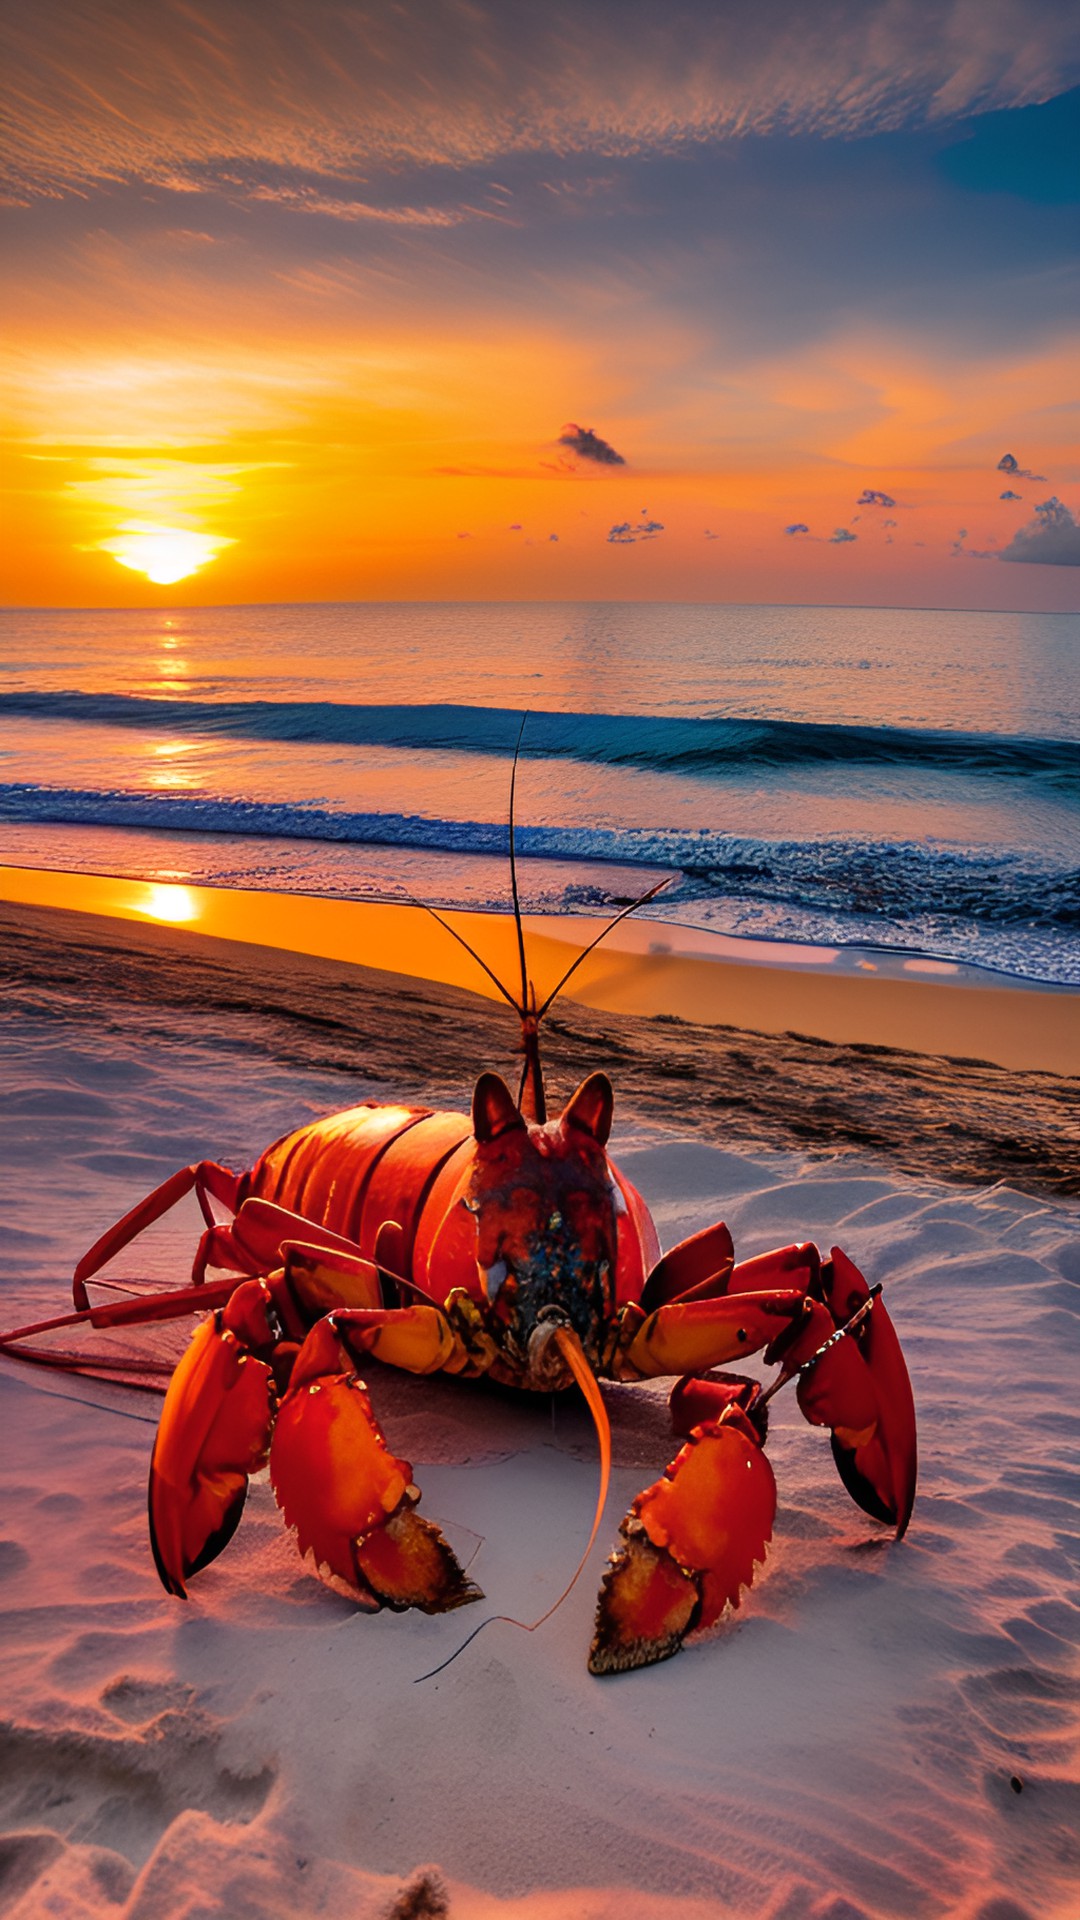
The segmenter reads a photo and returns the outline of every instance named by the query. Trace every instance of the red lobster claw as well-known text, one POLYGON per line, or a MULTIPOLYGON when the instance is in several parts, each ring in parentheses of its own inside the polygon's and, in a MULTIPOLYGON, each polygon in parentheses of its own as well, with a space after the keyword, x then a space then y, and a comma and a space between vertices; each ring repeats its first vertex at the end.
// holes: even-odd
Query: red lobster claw
MULTIPOLYGON (((389 1450, 363 1383, 349 1366, 348 1349, 339 1336, 349 1330, 350 1314, 342 1312, 338 1329, 328 1317, 316 1325, 302 1348, 278 1416, 270 1454, 271 1482, 286 1523, 295 1529, 300 1553, 310 1555, 319 1576, 369 1610, 384 1606, 399 1611, 414 1606, 430 1614, 450 1610, 482 1596, 465 1574, 438 1528, 413 1510, 421 1495, 412 1482, 412 1467, 389 1450)), ((429 1307, 374 1316, 388 1321, 408 1320, 417 1313, 439 1320, 429 1307)))
MULTIPOLYGON (((897 1334, 879 1295, 858 1329, 829 1348, 798 1380, 796 1392, 801 1410, 811 1423, 832 1428, 832 1450, 840 1477, 854 1501, 875 1518, 896 1528, 898 1538, 904 1534, 912 1511, 917 1481, 917 1447, 915 1409, 909 1377, 897 1334)), ((790 1345, 782 1337, 765 1353, 768 1361, 780 1359, 789 1373, 804 1362, 871 1297, 868 1284, 853 1262, 837 1247, 820 1273, 825 1304, 814 1301, 810 1318, 790 1345)))
POLYGON ((148 1501, 151 1545, 162 1583, 171 1594, 186 1598, 185 1580, 211 1562, 229 1542, 241 1518, 250 1475, 266 1465, 276 1394, 271 1368, 246 1350, 216 1314, 197 1329, 170 1382, 151 1460, 148 1501))
POLYGON ((738 1607, 741 1590, 753 1582, 755 1563, 763 1562, 776 1511, 776 1484, 755 1426, 733 1399, 721 1415, 698 1426, 663 1477, 637 1497, 621 1526, 624 1544, 614 1556, 600 1593, 588 1669, 596 1675, 612 1674, 666 1659, 679 1651, 688 1630, 713 1625, 728 1604, 738 1607))

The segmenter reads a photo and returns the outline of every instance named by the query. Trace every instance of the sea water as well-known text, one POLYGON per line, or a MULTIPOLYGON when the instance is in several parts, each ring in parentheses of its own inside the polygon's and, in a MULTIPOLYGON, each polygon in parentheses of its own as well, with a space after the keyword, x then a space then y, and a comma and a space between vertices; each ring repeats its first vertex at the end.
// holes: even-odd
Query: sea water
POLYGON ((261 606, 139 611, 10 611, 0 614, 0 861, 165 879, 502 909, 509 905, 507 816, 514 748, 521 739, 516 812, 522 903, 555 913, 612 911, 666 876, 670 885, 645 911, 654 918, 760 939, 873 946, 978 964, 1037 980, 1080 983, 1080 616, 752 606, 428 603, 261 606))

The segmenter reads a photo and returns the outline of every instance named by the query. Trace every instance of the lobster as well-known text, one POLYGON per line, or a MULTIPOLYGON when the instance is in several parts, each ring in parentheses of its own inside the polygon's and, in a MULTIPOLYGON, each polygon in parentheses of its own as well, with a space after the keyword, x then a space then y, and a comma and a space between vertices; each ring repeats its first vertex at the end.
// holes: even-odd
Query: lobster
POLYGON ((829 1428, 841 1482, 866 1513, 904 1533, 913 1507, 917 1469, 914 1403, 901 1347, 880 1296, 839 1248, 823 1261, 813 1244, 792 1245, 736 1264, 729 1230, 719 1222, 663 1253, 645 1201, 606 1154, 615 1098, 607 1075, 594 1071, 549 1119, 539 1045, 540 1023, 574 967, 540 1006, 528 977, 514 863, 511 789, 511 872, 521 968, 521 994, 512 994, 469 947, 521 1020, 524 1063, 517 1095, 492 1071, 478 1076, 469 1114, 368 1103, 320 1119, 280 1138, 239 1175, 208 1159, 176 1172, 101 1236, 74 1270, 74 1313, 0 1336, 0 1351, 72 1365, 79 1357, 33 1349, 33 1336, 70 1324, 130 1325, 207 1309, 169 1383, 148 1474, 150 1541, 162 1584, 175 1597, 224 1549, 240 1521, 250 1477, 268 1464, 274 1495, 303 1555, 325 1581, 366 1609, 445 1611, 482 1597, 437 1527, 420 1514, 412 1467, 388 1446, 360 1373, 368 1356, 420 1375, 441 1371, 546 1394, 576 1383, 585 1395, 601 1441, 601 1487, 590 1547, 607 1493, 611 1438, 598 1379, 629 1382, 674 1375, 671 1420, 683 1444, 665 1473, 632 1502, 600 1590, 588 1668, 604 1676, 671 1657, 693 1629, 710 1627, 752 1582, 772 1533, 777 1489, 764 1449, 770 1398, 791 1380, 806 1419, 829 1428), (189 1286, 120 1302, 92 1303, 86 1285, 116 1253, 193 1190, 205 1219, 189 1286), (771 1386, 718 1370, 761 1350, 780 1370, 771 1386))

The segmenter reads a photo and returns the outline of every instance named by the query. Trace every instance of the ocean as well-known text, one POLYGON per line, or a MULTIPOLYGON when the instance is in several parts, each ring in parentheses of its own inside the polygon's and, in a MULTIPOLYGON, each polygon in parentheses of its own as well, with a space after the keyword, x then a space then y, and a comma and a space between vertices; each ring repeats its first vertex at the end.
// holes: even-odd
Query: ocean
POLYGON ((506 910, 509 778, 518 735, 517 835, 522 905, 544 912, 613 912, 663 877, 670 882, 647 916, 756 939, 880 948, 979 965, 1028 979, 1080 984, 1080 616, 764 606, 425 603, 263 606, 125 611, 6 611, 0 614, 0 861, 147 878, 506 910))

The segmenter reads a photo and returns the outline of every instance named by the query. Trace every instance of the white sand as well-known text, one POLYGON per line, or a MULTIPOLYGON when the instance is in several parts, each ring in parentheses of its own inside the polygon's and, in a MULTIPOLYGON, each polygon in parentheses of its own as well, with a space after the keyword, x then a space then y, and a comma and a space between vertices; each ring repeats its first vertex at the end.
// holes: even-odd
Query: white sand
MULTIPOLYGON (((595 1593, 621 1512, 671 1455, 662 1390, 611 1389, 617 1467, 594 1562, 560 1612, 535 1635, 492 1624, 443 1676, 414 1686, 488 1610, 535 1617, 563 1585, 587 1532, 596 1478, 587 1423, 571 1406, 513 1406, 462 1387, 369 1375, 393 1445, 414 1459, 426 1500, 487 1592, 483 1606, 442 1618, 359 1615, 301 1570, 265 1483, 255 1487, 239 1535, 182 1605, 161 1592, 145 1538, 145 1477, 157 1405, 145 1396, 2 1364, 0 1607, 3 1647, 0 1914, 141 1920, 437 1914, 446 1910, 419 1870, 437 1866, 453 1920, 742 1916, 759 1920, 858 1920, 862 1915, 1009 1920, 1076 1915, 1080 1856, 1077 1325, 1080 1211, 1006 1190, 965 1192, 853 1168, 624 1134, 613 1152, 650 1199, 665 1244, 723 1214, 743 1257, 798 1236, 841 1243, 885 1289, 912 1371, 921 1424, 922 1480, 910 1533, 899 1547, 851 1504, 835 1476, 826 1442, 782 1395, 769 1441, 781 1502, 770 1562, 739 1614, 664 1666, 602 1682, 585 1671, 595 1593)), ((8 1034, 0 1128, 5 1193, 0 1311, 5 1324, 65 1308, 72 1263, 98 1231, 170 1170, 207 1151, 239 1166, 281 1130, 344 1101, 341 1076, 304 1074, 201 1039, 193 1016, 169 1012, 170 1037, 145 1040, 25 1017, 8 1034)), ((127 1273, 181 1279, 198 1229, 193 1206, 123 1258, 127 1273)))

